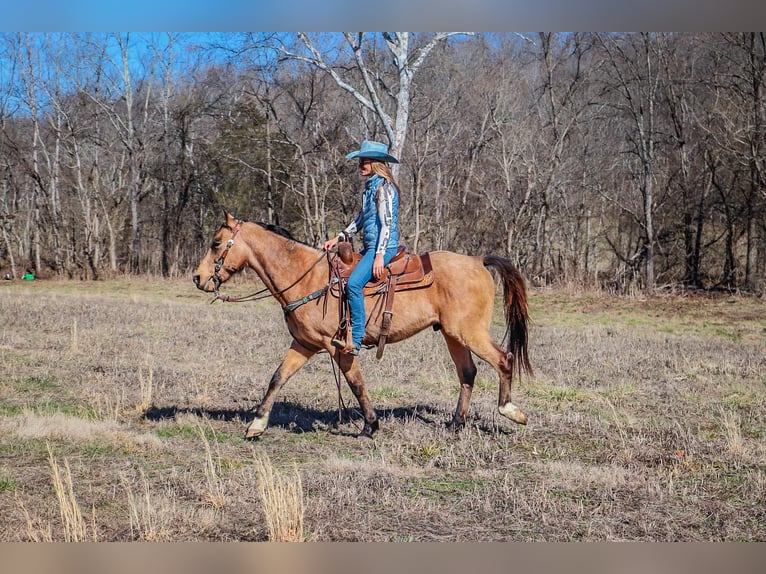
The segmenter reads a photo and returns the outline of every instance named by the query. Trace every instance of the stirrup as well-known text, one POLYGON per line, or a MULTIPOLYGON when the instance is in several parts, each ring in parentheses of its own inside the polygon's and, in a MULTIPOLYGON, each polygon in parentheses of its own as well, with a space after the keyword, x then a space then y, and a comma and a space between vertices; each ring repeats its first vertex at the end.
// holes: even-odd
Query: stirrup
POLYGON ((335 337, 333 337, 332 341, 331 339, 331 344, 336 348, 340 350, 344 349, 346 346, 346 341, 335 337))
POLYGON ((360 351, 361 350, 352 343, 351 344, 340 349, 341 353, 354 356, 358 356, 360 351))

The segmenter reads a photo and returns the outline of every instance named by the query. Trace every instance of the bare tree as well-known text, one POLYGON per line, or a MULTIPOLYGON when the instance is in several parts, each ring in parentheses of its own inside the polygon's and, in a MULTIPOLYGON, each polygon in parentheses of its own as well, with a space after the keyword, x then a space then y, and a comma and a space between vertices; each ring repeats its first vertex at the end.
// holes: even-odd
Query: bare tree
POLYGON ((746 246, 744 286, 749 289, 758 288, 757 270, 759 254, 764 239, 758 237, 758 221, 763 229, 763 219, 766 215, 766 204, 763 191, 766 186, 766 33, 759 32, 724 34, 724 40, 731 48, 731 71, 730 96, 736 105, 731 109, 737 113, 738 137, 732 141, 738 142, 738 158, 746 168, 746 186, 744 190, 744 219, 746 246))
POLYGON ((606 67, 611 81, 610 88, 617 97, 611 105, 625 117, 630 153, 637 161, 635 180, 642 199, 641 225, 644 237, 640 252, 630 257, 638 257, 644 261, 645 287, 650 294, 654 292, 655 282, 655 263, 654 184, 657 140, 656 111, 660 81, 656 52, 659 48, 653 33, 642 33, 624 38, 619 36, 602 34, 596 36, 606 55, 606 67))
POLYGON ((701 266, 706 228, 709 212, 709 197, 712 190, 712 179, 705 160, 707 153, 704 138, 699 125, 708 114, 696 110, 710 110, 702 89, 707 70, 702 42, 694 36, 679 36, 670 35, 657 37, 664 47, 659 54, 663 77, 661 92, 662 101, 665 112, 665 129, 670 139, 665 163, 668 169, 667 186, 678 190, 672 194, 678 197, 668 211, 668 219, 676 221, 670 228, 679 228, 683 238, 684 284, 697 288, 702 288, 701 266))
POLYGON ((419 45, 412 46, 413 38, 409 32, 382 33, 383 40, 393 59, 393 73, 391 81, 385 66, 386 60, 378 57, 374 40, 370 40, 363 32, 352 33, 348 32, 343 33, 346 45, 350 52, 355 66, 353 75, 347 71, 348 58, 331 60, 322 52, 323 46, 321 42, 312 41, 308 34, 299 31, 298 35, 309 53, 302 54, 283 48, 284 57, 309 63, 328 73, 339 86, 353 97, 362 108, 374 113, 379 120, 387 136, 392 154, 398 156, 404 148, 409 125, 411 85, 414 77, 434 47, 457 33, 437 32, 419 45))
POLYGON ((144 132, 147 127, 152 83, 139 81, 134 76, 136 68, 131 49, 132 37, 130 33, 110 35, 101 39, 102 43, 96 64, 100 79, 100 91, 83 90, 82 94, 89 98, 98 106, 113 128, 113 134, 122 146, 122 168, 125 172, 120 174, 120 186, 128 199, 131 231, 129 246, 129 269, 134 272, 140 271, 140 248, 141 224, 139 206, 142 197, 145 192, 146 174, 146 151, 145 146, 148 142, 144 132), (111 55, 109 44, 112 40, 116 46, 116 58, 111 55), (136 84, 141 84, 143 90, 139 91, 136 84))
POLYGON ((13 88, 19 64, 19 53, 14 47, 15 42, 4 35, 0 35, 0 58, 6 65, 0 67, 0 157, 2 161, 0 165, 0 224, 2 231, 5 255, 8 259, 11 276, 15 278, 17 274, 16 267, 16 258, 11 237, 11 232, 15 215, 15 208, 11 193, 12 162, 6 140, 7 136, 8 122, 14 111, 11 102, 13 94, 13 88))

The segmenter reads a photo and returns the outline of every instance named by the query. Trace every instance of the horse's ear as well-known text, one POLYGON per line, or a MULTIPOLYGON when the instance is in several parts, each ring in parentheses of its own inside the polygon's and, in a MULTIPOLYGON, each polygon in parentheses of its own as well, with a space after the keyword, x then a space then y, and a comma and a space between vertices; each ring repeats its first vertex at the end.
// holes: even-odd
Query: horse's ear
POLYGON ((228 227, 232 228, 236 225, 238 220, 231 215, 228 211, 224 210, 224 216, 226 224, 228 227))

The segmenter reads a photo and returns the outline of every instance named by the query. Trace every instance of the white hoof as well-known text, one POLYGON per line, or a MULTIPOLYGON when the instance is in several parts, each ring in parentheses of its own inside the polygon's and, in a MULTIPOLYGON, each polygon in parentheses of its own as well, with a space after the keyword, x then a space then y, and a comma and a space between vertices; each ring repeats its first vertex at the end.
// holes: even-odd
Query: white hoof
POLYGON ((504 405, 498 406, 498 412, 503 416, 509 419, 518 424, 525 425, 527 424, 527 417, 517 406, 510 402, 509 402, 504 405))
POLYGON ((262 417, 257 417, 252 421, 247 430, 246 435, 246 439, 256 438, 263 434, 267 427, 269 418, 269 414, 268 413, 262 417))

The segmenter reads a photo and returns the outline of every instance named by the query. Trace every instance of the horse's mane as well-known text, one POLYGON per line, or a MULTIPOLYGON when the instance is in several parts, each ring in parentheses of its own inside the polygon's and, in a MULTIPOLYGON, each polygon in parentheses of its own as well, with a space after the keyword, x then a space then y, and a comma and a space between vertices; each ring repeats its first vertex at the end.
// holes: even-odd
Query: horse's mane
POLYGON ((281 227, 281 226, 268 223, 260 222, 254 222, 262 227, 271 232, 279 235, 286 238, 294 241, 295 239, 289 231, 281 227))
POLYGON ((302 241, 295 239, 289 231, 282 227, 278 225, 268 223, 260 222, 255 222, 266 230, 285 238, 310 247, 315 247, 302 241))

